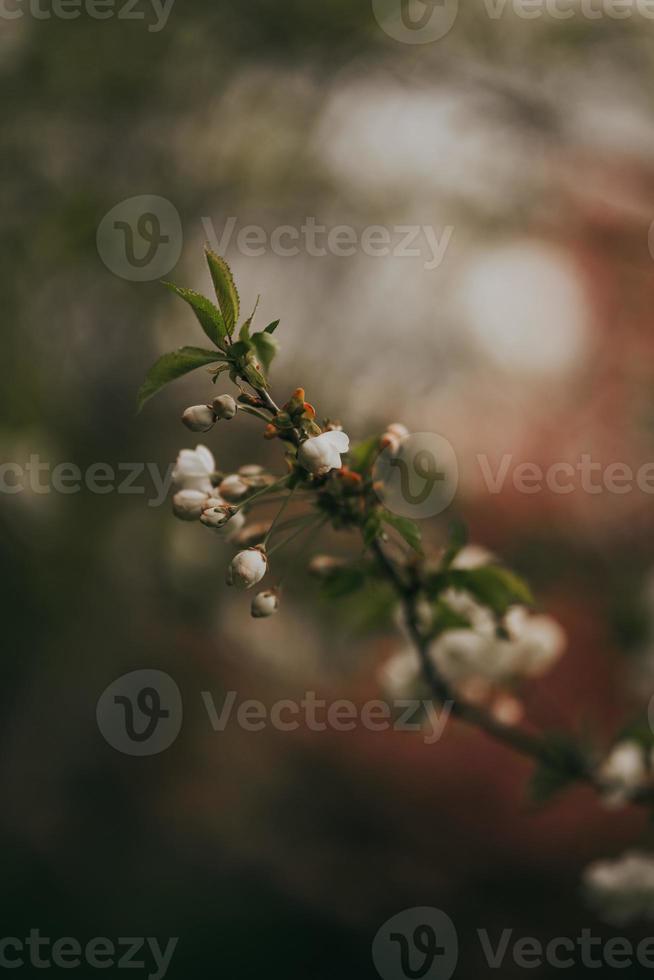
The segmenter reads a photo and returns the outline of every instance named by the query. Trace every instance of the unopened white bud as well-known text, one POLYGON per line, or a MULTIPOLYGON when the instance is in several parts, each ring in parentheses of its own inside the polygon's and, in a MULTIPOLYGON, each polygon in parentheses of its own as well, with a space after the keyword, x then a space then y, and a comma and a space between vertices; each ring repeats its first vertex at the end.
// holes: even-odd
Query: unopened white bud
POLYGON ((230 565, 227 576, 227 584, 236 586, 240 588, 249 589, 258 583, 265 576, 267 569, 267 557, 264 552, 256 548, 251 548, 240 552, 235 556, 230 565))
POLYGON ((205 432, 210 430, 214 425, 216 420, 212 408, 206 405, 198 405, 187 408, 182 415, 182 421, 184 425, 192 431, 199 432, 205 432))
POLYGON ((218 530, 224 527, 232 518, 234 511, 228 504, 224 503, 212 508, 204 510, 200 518, 203 525, 212 529, 218 530))
POLYGON ((269 590, 258 593, 254 598, 251 607, 251 614, 253 618, 267 618, 273 615, 278 611, 279 605, 279 598, 277 593, 273 590, 269 590))
POLYGON ((236 474, 232 474, 223 479, 218 488, 218 492, 225 500, 232 501, 237 501, 243 498, 247 494, 250 489, 249 484, 241 477, 236 474))
POLYGON ((189 521, 195 521, 200 519, 209 498, 206 494, 198 490, 182 490, 173 496, 173 511, 175 516, 182 520, 189 521))
POLYGON ((237 412, 238 405, 232 396, 226 394, 216 397, 213 402, 212 406, 216 419, 230 420, 234 418, 237 412))

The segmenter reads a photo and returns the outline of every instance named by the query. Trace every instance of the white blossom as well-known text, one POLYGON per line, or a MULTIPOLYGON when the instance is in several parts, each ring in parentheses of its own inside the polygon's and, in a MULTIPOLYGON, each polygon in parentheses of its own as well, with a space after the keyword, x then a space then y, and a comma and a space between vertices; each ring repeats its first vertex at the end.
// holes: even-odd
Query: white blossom
POLYGON ((638 742, 631 740, 623 740, 614 747, 599 768, 597 775, 605 790, 604 799, 606 804, 611 808, 616 808, 625 804, 633 792, 639 788, 647 778, 648 774, 644 749, 638 742))
POLYGON ((442 597, 452 610, 464 617, 471 623, 472 629, 462 628, 448 630, 439 637, 430 650, 430 656, 445 679, 459 687, 473 677, 480 677, 495 684, 504 684, 514 679, 541 676, 559 659, 565 647, 565 632, 550 616, 531 615, 524 607, 515 607, 507 613, 503 624, 508 637, 498 636, 494 618, 490 610, 482 606, 465 592, 449 590, 442 597))
POLYGON ((234 557, 229 567, 227 575, 227 584, 246 589, 253 587, 263 578, 267 570, 267 556, 259 548, 251 548, 240 552, 234 557))
POLYGON ((279 607, 279 598, 277 593, 273 590, 269 590, 258 593, 254 598, 251 605, 251 614, 253 618, 267 618, 276 613, 279 607))
POLYGON ((195 450, 186 449, 181 451, 177 459, 173 474, 173 481, 179 490, 193 489, 205 492, 209 497, 213 492, 211 477, 215 471, 215 462, 212 453, 204 446, 198 445, 195 450))
POLYGON ((414 697, 421 684, 421 675, 420 664, 415 649, 407 646, 390 657, 380 668, 377 675, 380 684, 387 696, 394 698, 414 697))
POLYGON ((182 415, 182 421, 184 425, 192 431, 201 432, 209 431, 214 425, 216 420, 212 408, 206 405, 198 405, 187 408, 182 415))
POLYGON ((479 545, 470 544, 461 549, 452 562, 451 568, 459 570, 473 570, 484 566, 493 562, 494 557, 490 551, 479 545))
POLYGON ((197 490, 181 490, 173 498, 173 511, 176 517, 182 520, 189 521, 199 520, 210 498, 203 491, 197 490))
POLYGON ((300 447, 298 454, 298 462, 309 472, 317 475, 321 475, 333 469, 341 468, 341 455, 347 452, 349 448, 349 438, 343 431, 327 431, 320 435, 307 439, 300 447))
POLYGON ((637 852, 629 852, 614 861, 606 860, 594 862, 584 872, 583 881, 588 900, 599 912, 607 922, 617 925, 623 925, 639 919, 654 920, 654 856, 637 852))

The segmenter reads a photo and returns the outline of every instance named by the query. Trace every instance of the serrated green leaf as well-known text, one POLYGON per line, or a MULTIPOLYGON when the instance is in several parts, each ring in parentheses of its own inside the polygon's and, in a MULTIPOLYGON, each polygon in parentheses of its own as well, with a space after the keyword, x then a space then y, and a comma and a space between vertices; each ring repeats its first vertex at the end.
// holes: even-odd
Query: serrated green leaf
POLYGON ((225 323, 220 312, 210 300, 193 290, 183 288, 163 280, 163 285, 180 297, 191 306, 202 328, 207 336, 220 350, 224 349, 222 344, 227 334, 225 323))
POLYGON ((251 341, 254 346, 256 354, 263 367, 265 373, 268 374, 272 362, 278 351, 278 343, 273 337, 265 332, 256 333, 252 336, 251 341))
POLYGON ((138 411, 140 412, 147 400, 155 394, 168 383, 200 367, 215 363, 221 359, 221 355, 216 352, 194 347, 182 347, 176 351, 163 355, 153 366, 148 373, 138 395, 138 411))
POLYGON ((482 604, 493 610, 497 616, 503 616, 511 606, 517 604, 532 605, 534 600, 528 585, 516 574, 500 566, 490 565, 470 570, 454 570, 444 573, 444 577, 452 587, 468 591, 482 604))
POLYGON ((250 331, 260 300, 258 296, 252 313, 248 319, 243 324, 239 333, 239 338, 246 342, 250 340, 250 331))
POLYGON ((384 511, 382 515, 383 521, 395 529, 402 537, 417 553, 422 554, 423 552, 421 541, 421 530, 414 522, 407 518, 396 515, 388 511, 384 511))
POLYGON ((269 334, 273 334, 280 322, 280 319, 274 321, 267 326, 266 327, 263 332, 269 334))
POLYGON ((226 261, 209 249, 206 249, 206 257, 220 308, 228 335, 232 336, 240 314, 240 301, 231 270, 226 261))

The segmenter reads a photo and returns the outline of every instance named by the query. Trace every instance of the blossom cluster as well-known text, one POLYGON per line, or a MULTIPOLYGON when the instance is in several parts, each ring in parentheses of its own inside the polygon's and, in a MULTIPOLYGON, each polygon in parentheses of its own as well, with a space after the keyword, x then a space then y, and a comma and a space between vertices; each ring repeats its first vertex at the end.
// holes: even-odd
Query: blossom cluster
MULTIPOLYGON (((442 630, 429 644, 428 655, 434 666, 456 694, 470 703, 486 705, 499 722, 509 725, 517 724, 523 716, 523 706, 513 692, 521 680, 540 678, 555 665, 565 651, 566 641, 564 630, 551 616, 534 614, 522 605, 513 605, 498 622, 490 608, 479 603, 467 592, 450 588, 441 593, 440 602, 452 614, 457 624, 442 630)), ((381 668, 380 679, 384 687, 399 697, 420 683, 420 665, 412 645, 406 645, 381 668)), ((482 567, 493 561, 492 556, 480 547, 471 545, 460 551, 452 563, 454 570, 482 567)), ((428 634, 433 625, 435 613, 433 606, 425 603, 419 607, 420 628, 428 634)))

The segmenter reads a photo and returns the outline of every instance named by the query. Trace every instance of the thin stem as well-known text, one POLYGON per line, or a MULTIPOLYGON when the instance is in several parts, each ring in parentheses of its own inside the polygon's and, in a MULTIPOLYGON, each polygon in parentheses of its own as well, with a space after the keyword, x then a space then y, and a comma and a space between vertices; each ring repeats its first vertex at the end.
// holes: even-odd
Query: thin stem
MULTIPOLYGON (((320 524, 325 524, 328 518, 324 518, 319 515, 309 515, 306 520, 296 531, 283 541, 277 543, 268 553, 269 558, 279 549, 289 544, 301 533, 310 526, 312 522, 315 523, 316 519, 320 518, 320 524)), ((317 530, 319 525, 315 525, 317 530)))
POLYGON ((269 410, 275 415, 280 414, 280 409, 265 389, 255 387, 254 389, 269 410))
POLYGON ((263 542, 263 546, 266 547, 273 531, 279 520, 284 513, 295 491, 295 488, 287 494, 279 510, 273 520, 267 532, 263 542))
POLYGON ((283 486, 287 485, 289 476, 286 476, 275 483, 269 485, 254 493, 235 508, 235 512, 240 510, 248 505, 253 501, 283 486))
POLYGON ((270 422, 270 418, 264 414, 262 410, 258 409, 253 406, 238 403, 238 410, 246 413, 256 417, 268 423, 270 422))

